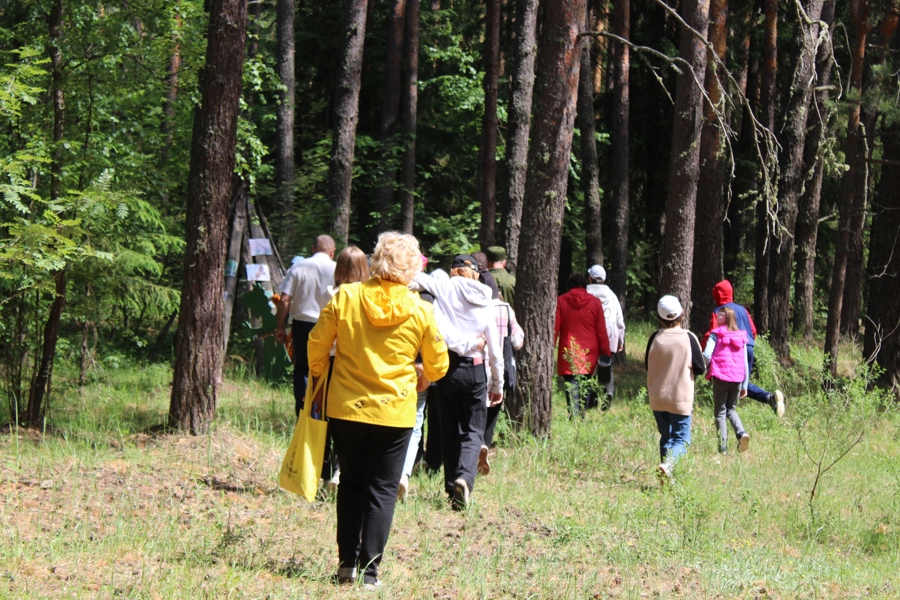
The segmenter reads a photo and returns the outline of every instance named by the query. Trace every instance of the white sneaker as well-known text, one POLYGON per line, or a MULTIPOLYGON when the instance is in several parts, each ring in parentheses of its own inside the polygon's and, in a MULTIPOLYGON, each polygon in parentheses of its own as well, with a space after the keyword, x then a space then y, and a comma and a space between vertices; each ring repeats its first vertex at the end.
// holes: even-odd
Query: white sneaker
POLYGON ((336 494, 339 486, 340 480, 340 471, 338 468, 334 473, 331 479, 326 483, 326 487, 329 493, 336 494))
POLYGON ((408 475, 404 474, 401 477, 398 490, 398 496, 397 494, 398 501, 405 501, 405 497, 407 496, 408 492, 409 479, 408 475))
POLYGON ((667 485, 673 481, 672 472, 672 466, 667 463, 660 463, 657 468, 657 476, 659 480, 662 485, 667 485))
POLYGON ((463 511, 467 509, 469 505, 469 489, 465 480, 459 477, 454 484, 454 491, 452 497, 452 506, 455 511, 463 511))
POLYGON ((478 466, 477 470, 480 475, 488 475, 490 472, 490 465, 488 457, 489 451, 488 447, 486 445, 482 445, 480 451, 478 461, 478 466))
POLYGON ((740 438, 738 442, 738 452, 742 453, 748 450, 750 441, 750 437, 748 433, 744 433, 740 438))
POLYGON ((785 410, 785 403, 784 396, 781 390, 777 390, 774 392, 776 401, 776 408, 775 410, 776 414, 779 418, 784 416, 785 410))

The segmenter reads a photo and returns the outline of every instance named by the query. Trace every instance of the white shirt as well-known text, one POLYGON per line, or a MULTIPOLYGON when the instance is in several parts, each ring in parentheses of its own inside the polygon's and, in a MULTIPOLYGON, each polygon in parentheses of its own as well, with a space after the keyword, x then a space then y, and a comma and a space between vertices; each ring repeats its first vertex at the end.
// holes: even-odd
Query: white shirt
POLYGON ((311 257, 294 264, 288 271, 280 287, 281 293, 291 296, 290 315, 293 320, 315 323, 318 319, 321 310, 330 300, 332 296, 328 288, 334 284, 335 262, 331 260, 327 254, 318 252, 311 257))
POLYGON ((587 286, 586 291, 600 300, 603 307, 605 320, 610 347, 610 351, 614 353, 618 351, 620 346, 624 342, 625 332, 625 328, 623 312, 617 297, 608 286, 601 284, 591 284, 587 286))

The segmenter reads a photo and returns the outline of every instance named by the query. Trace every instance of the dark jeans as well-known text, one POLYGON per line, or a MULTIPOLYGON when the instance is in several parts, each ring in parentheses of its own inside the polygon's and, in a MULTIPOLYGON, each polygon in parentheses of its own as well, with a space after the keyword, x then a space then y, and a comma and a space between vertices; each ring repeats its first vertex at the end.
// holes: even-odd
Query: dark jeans
POLYGON ((315 324, 302 321, 294 320, 292 323, 292 340, 294 364, 293 377, 293 388, 295 400, 295 413, 298 418, 304 404, 309 368, 307 347, 309 334, 315 324))
MULTIPOLYGON (((748 384, 748 397, 754 400, 764 403, 768 405, 769 401, 770 393, 751 382, 748 384)), ((754 345, 747 345, 748 355, 748 367, 751 374, 752 375, 754 363, 754 345)))
POLYGON ((587 398, 583 396, 580 383, 578 377, 590 377, 587 375, 580 376, 572 375, 563 375, 567 402, 570 418, 574 418, 578 416, 584 419, 585 413, 585 407, 587 398))
POLYGON ((333 436, 341 471, 337 500, 337 539, 339 550, 339 567, 357 567, 363 576, 376 577, 390 531, 403 464, 412 429, 389 427, 331 418, 329 425, 333 436))
POLYGON ((426 434, 422 440, 427 440, 424 446, 424 459, 429 470, 435 472, 441 469, 443 463, 442 458, 442 444, 440 410, 440 393, 436 384, 431 384, 428 389, 428 393, 426 403, 426 434))
POLYGON ((487 408, 487 416, 483 444, 489 448, 492 448, 494 434, 499 415, 503 407, 502 403, 495 406, 491 406, 487 408))
POLYGON ((482 445, 487 416, 486 399, 487 390, 484 364, 475 365, 468 359, 458 357, 455 353, 451 352, 449 369, 446 375, 437 382, 440 394, 441 431, 445 486, 445 491, 449 494, 453 493, 455 480, 462 478, 467 483, 469 490, 473 490, 480 450, 482 445))

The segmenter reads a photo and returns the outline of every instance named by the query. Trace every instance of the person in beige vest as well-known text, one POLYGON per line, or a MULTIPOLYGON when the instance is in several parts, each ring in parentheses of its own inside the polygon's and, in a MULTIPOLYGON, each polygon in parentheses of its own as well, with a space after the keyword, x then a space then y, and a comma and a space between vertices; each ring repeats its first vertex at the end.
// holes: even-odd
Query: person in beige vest
POLYGON ((705 374, 706 365, 697 336, 681 327, 683 309, 677 297, 666 294, 658 302, 658 320, 660 328, 649 337, 645 358, 645 367, 647 371, 647 385, 650 407, 653 412, 660 436, 660 463, 657 469, 661 481, 670 481, 676 461, 684 454, 691 440, 690 433, 694 394, 694 377, 705 374))

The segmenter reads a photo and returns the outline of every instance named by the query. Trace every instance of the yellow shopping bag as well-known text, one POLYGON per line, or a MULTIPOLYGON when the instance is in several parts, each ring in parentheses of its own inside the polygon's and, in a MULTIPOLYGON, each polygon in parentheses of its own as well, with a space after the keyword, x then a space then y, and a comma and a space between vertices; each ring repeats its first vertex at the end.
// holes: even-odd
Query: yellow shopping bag
POLYGON ((327 372, 315 380, 309 376, 304 405, 294 430, 289 447, 282 463, 278 484, 285 490, 299 495, 311 503, 316 497, 326 443, 327 425, 326 416, 327 372))

